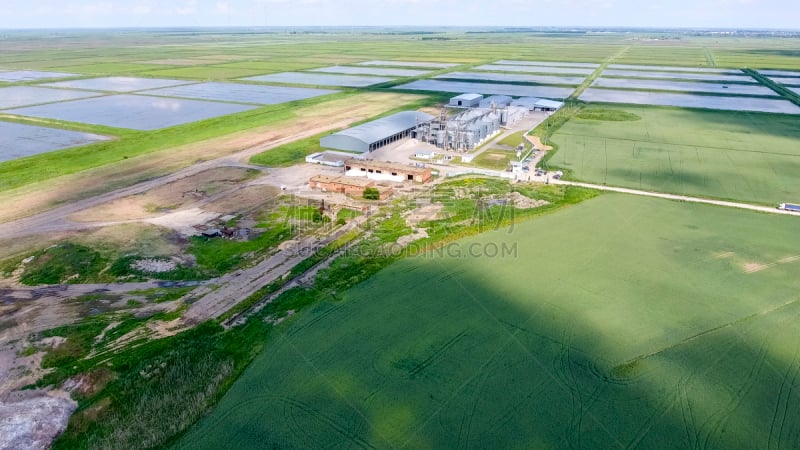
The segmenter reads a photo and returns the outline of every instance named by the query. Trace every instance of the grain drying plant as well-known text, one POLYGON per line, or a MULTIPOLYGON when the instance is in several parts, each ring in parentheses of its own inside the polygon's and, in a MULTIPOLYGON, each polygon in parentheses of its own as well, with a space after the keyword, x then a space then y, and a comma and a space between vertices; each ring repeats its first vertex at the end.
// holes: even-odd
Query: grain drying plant
POLYGON ((432 120, 420 121, 416 128, 416 136, 420 141, 431 144, 443 149, 467 152, 472 150, 500 131, 501 127, 511 125, 526 115, 529 110, 523 107, 510 106, 511 101, 510 97, 496 96, 485 98, 477 94, 464 94, 451 100, 450 105, 468 106, 451 116, 449 110, 444 107, 439 117, 432 120))

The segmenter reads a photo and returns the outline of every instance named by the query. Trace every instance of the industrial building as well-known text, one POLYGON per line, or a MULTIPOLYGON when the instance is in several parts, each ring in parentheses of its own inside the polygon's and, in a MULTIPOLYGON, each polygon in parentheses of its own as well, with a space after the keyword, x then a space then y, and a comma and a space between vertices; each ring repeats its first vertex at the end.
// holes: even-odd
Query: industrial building
POLYGON ((329 192, 339 193, 356 197, 362 197, 366 188, 376 188, 379 193, 379 199, 383 200, 389 197, 392 193, 392 188, 385 186, 378 186, 375 181, 369 179, 340 176, 316 175, 309 180, 309 184, 310 188, 329 192))
POLYGON ((503 95, 493 95, 482 99, 479 103, 479 108, 501 108, 505 107, 510 106, 513 100, 512 97, 503 95))
POLYGON ((354 177, 365 177, 370 180, 399 182, 410 181, 424 183, 432 180, 432 172, 430 168, 393 163, 368 160, 351 159, 345 162, 345 172, 347 176, 354 177))
POLYGON ((321 139, 320 145, 325 148, 335 149, 356 152, 368 153, 394 142, 413 136, 414 131, 420 122, 432 120, 434 116, 418 111, 404 111, 332 134, 321 139))
POLYGON ((478 107, 483 99, 483 95, 479 94, 471 93, 466 93, 457 96, 450 99, 449 106, 456 107, 464 107, 471 108, 478 107))
POLYGON ((511 106, 515 106, 527 108, 530 111, 542 111, 553 112, 557 111, 564 106, 563 102, 556 101, 531 97, 521 97, 511 103, 511 106))
POLYGON ((492 107, 490 108, 474 108, 463 111, 452 117, 448 115, 447 110, 443 110, 439 118, 431 121, 420 123, 416 131, 416 137, 422 142, 434 145, 442 149, 466 152, 471 151, 500 131, 500 127, 512 124, 526 115, 528 110, 524 108, 514 107, 506 107, 502 108, 492 107))

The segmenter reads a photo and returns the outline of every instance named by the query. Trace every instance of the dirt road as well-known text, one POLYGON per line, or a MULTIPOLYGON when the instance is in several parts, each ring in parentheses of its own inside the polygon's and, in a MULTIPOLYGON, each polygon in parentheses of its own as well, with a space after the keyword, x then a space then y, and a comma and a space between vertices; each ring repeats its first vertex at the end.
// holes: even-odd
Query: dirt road
POLYGON ((576 186, 600 190, 644 196, 694 203, 700 203, 767 213, 796 216, 800 217, 799 213, 781 210, 772 207, 735 202, 672 194, 617 187, 561 180, 549 178, 549 183, 554 184, 576 186))
MULTIPOLYGON (((362 225, 366 221, 366 217, 362 216, 353 220, 347 225, 341 228, 331 235, 323 238, 317 237, 306 238, 288 247, 278 251, 252 268, 236 271, 226 275, 217 280, 218 288, 206 293, 191 305, 183 316, 187 323, 192 324, 219 317, 239 302, 243 301, 263 287, 283 276, 295 266, 309 257, 315 252, 332 242, 351 230, 362 225)), ((197 294, 204 293, 201 288, 197 294)))

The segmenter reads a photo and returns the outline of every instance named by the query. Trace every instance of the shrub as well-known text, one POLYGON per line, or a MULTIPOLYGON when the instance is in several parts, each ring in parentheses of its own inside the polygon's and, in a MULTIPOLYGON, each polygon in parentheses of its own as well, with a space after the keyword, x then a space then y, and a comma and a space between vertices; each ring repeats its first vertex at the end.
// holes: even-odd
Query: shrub
POLYGON ((363 198, 369 200, 378 200, 380 197, 380 193, 378 189, 370 187, 365 189, 363 194, 363 198))

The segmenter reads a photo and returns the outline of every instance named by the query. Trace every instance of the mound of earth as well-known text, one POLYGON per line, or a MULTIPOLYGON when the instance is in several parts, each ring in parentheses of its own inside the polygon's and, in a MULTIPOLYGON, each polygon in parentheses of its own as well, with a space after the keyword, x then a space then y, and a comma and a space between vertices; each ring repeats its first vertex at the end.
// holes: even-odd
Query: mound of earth
POLYGON ((532 199, 523 195, 518 192, 513 192, 508 195, 509 200, 513 203, 514 207, 521 209, 527 209, 540 207, 550 203, 544 200, 540 200, 532 199))
POLYGON ((145 258, 147 259, 141 259, 136 261, 131 264, 132 269, 147 273, 161 273, 173 271, 177 268, 177 264, 174 260, 145 258))

